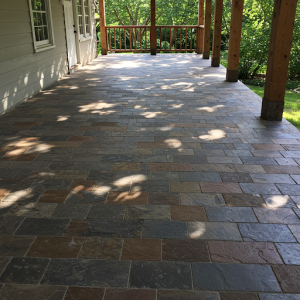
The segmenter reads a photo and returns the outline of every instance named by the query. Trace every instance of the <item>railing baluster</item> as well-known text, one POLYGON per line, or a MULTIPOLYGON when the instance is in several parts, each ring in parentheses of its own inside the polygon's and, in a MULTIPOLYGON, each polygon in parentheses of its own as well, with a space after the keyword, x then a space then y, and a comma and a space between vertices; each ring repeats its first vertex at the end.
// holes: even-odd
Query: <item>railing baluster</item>
POLYGON ((192 50, 192 29, 191 27, 191 32, 190 45, 190 50, 192 50))
POLYGON ((180 52, 182 49, 182 28, 180 28, 180 52))
POLYGON ((132 31, 130 27, 130 52, 132 49, 132 44, 131 37, 131 33, 132 31))
POLYGON ((137 37, 137 31, 135 27, 135 51, 137 51, 136 41, 137 37))
POLYGON ((187 28, 185 28, 185 50, 187 50, 187 28))
POLYGON ((142 28, 140 28, 140 50, 142 50, 142 28))
POLYGON ((145 50, 147 50, 147 28, 145 28, 145 50))
POLYGON ((111 30, 109 27, 108 39, 109 43, 108 44, 109 50, 111 50, 111 30))
POLYGON ((125 52, 127 50, 126 39, 126 26, 124 29, 124 33, 125 47, 125 52))
POLYGON ((174 28, 174 34, 175 32, 174 37, 174 46, 176 52, 176 48, 177 44, 176 46, 177 42, 177 28, 174 28))
POLYGON ((171 41, 172 33, 172 29, 170 26, 170 40, 169 49, 171 52, 171 41))
POLYGON ((166 50, 166 38, 167 28, 165 26, 165 52, 166 50))
POLYGON ((121 51, 121 27, 119 27, 119 37, 120 49, 121 51))
POLYGON ((161 50, 161 42, 162 38, 161 31, 161 27, 160 30, 160 52, 161 50))
POLYGON ((114 30, 114 50, 116 50, 116 38, 115 27, 114 30))

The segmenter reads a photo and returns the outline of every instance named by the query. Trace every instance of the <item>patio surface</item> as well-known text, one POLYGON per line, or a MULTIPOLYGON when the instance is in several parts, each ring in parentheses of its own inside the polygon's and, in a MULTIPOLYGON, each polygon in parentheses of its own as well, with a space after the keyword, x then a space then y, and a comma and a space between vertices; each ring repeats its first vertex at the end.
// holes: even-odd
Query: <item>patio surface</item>
POLYGON ((98 58, 90 64, 46 89, 0 118, 0 272, 0 300, 62 300, 157 300, 238 300, 300 300, 300 132, 288 122, 267 122, 260 119, 261 99, 241 83, 226 83, 224 67, 210 68, 210 62, 194 54, 166 54, 154 56, 142 55, 110 55, 98 58))

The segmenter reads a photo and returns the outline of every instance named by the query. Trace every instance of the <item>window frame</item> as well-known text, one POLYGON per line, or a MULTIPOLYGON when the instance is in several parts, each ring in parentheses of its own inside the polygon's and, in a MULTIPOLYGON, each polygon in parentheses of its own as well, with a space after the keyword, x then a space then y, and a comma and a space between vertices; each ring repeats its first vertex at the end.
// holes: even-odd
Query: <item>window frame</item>
POLYGON ((79 20, 78 9, 77 0, 74 1, 76 2, 76 11, 77 21, 76 19, 78 33, 79 41, 83 41, 91 39, 93 37, 92 28, 92 19, 91 21, 92 16, 92 12, 91 1, 89 0, 87 0, 88 5, 89 19, 89 24, 86 23, 85 17, 86 17, 85 13, 85 9, 84 0, 79 0, 78 1, 80 1, 82 10, 82 24, 83 32, 81 35, 79 27, 79 20), (89 32, 86 31, 87 24, 89 27, 89 32))
POLYGON ((51 6, 50 0, 44 0, 45 2, 45 9, 47 21, 48 37, 48 39, 43 41, 37 41, 36 39, 34 21, 33 11, 32 4, 32 0, 28 0, 31 24, 33 41, 34 47, 35 52, 39 52, 50 49, 56 47, 54 38, 53 27, 52 17, 51 6))

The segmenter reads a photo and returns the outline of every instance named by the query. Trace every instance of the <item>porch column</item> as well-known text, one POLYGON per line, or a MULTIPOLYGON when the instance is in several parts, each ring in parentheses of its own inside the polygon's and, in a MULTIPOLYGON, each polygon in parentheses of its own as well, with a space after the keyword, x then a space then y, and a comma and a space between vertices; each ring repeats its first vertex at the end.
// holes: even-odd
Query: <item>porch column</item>
POLYGON ((156 55, 157 41, 156 23, 156 15, 155 4, 155 0, 151 0, 151 20, 150 37, 150 43, 151 55, 156 55))
POLYGON ((106 34, 106 30, 105 25, 106 27, 105 16, 105 4, 104 0, 99 0, 99 8, 100 26, 101 44, 101 54, 103 55, 107 55, 107 43, 106 34))
POLYGON ((238 82, 238 73, 239 61, 240 51, 241 33, 242 29, 243 9, 244 0, 232 0, 231 18, 230 29, 229 42, 228 59, 228 63, 226 77, 227 82, 238 82))
POLYGON ((213 39, 212 54, 211 66, 214 67, 219 67, 220 63, 220 55, 221 41, 222 21, 223 4, 223 0, 215 0, 214 21, 213 39))
POLYGON ((261 117, 266 120, 273 121, 271 120, 281 121, 283 112, 286 84, 290 54, 293 32, 295 17, 297 2, 297 0, 275 0, 272 20, 272 24, 270 41, 265 85, 263 101, 262 102, 261 117))
POLYGON ((204 46, 203 59, 209 59, 210 53, 210 47, 211 21, 211 12, 212 0, 206 0, 205 3, 205 17, 204 36, 204 46))
POLYGON ((198 22, 196 42, 196 53, 198 54, 202 54, 203 52, 203 28, 200 28, 200 25, 203 25, 204 13, 204 0, 199 0, 198 17, 198 22))

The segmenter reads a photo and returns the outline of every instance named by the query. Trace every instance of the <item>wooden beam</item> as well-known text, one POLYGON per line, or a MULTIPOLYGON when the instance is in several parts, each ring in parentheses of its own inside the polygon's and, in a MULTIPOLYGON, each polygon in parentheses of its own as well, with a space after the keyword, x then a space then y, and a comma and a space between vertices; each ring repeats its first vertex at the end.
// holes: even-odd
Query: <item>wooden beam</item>
POLYGON ((284 107, 284 100, 290 55, 291 46, 294 26, 295 16, 297 4, 297 0, 275 0, 272 20, 272 24, 270 41, 268 58, 266 79, 265 84, 264 95, 262 103, 261 117, 266 120, 274 120, 281 121, 284 107))
POLYGON ((156 13, 155 4, 155 0, 151 0, 151 20, 150 37, 150 43, 151 55, 156 55, 157 41, 156 23, 156 13))
POLYGON ((206 0, 205 5, 205 18, 204 37, 204 44, 203 59, 209 59, 210 53, 210 44, 211 26, 211 12, 212 0, 206 0))
POLYGON ((211 66, 214 67, 219 67, 220 63, 220 56, 221 42, 222 22, 223 4, 223 0, 215 0, 214 21, 213 39, 212 54, 211 66))
POLYGON ((99 0, 99 8, 100 26, 101 44, 101 54, 103 55, 107 55, 107 41, 106 30, 105 25, 106 27, 105 16, 105 4, 104 0, 99 0))
POLYGON ((203 52, 203 28, 198 27, 201 25, 203 25, 204 13, 204 0, 199 0, 198 15, 198 26, 196 32, 196 53, 198 54, 202 54, 203 52))
POLYGON ((227 82, 238 82, 238 72, 239 62, 240 50, 241 34, 242 28, 243 10, 244 0, 232 0, 231 16, 230 31, 229 39, 228 62, 226 77, 227 82))

